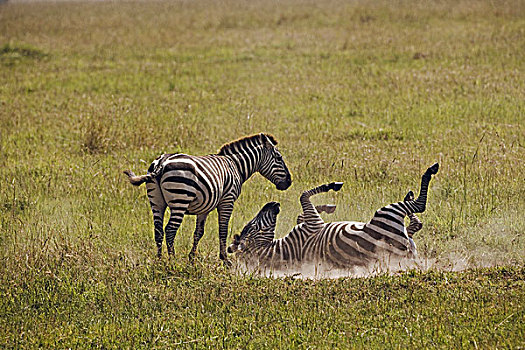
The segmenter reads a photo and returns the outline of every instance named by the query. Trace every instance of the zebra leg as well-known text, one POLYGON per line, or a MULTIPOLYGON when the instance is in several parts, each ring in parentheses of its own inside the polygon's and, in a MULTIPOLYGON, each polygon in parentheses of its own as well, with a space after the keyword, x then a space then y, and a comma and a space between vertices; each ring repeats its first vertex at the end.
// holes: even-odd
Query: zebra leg
POLYGON ((189 260, 192 262, 195 256, 198 244, 204 233, 204 229, 206 220, 208 215, 208 213, 205 214, 202 214, 197 216, 196 221, 196 227, 194 233, 194 241, 193 246, 189 254, 189 260))
MULTIPOLYGON (((407 228, 407 233, 410 238, 412 238, 414 234, 420 230, 422 230, 421 229, 423 225, 419 218, 413 213, 408 213, 407 217, 408 216, 410 220, 410 222, 407 228)), ((405 197, 403 202, 411 201, 415 200, 414 199, 414 193, 410 190, 405 197)))
MULTIPOLYGON (((413 193, 409 192, 402 202, 390 204, 378 210, 370 221, 364 225, 362 230, 371 237, 378 241, 384 241, 390 248, 385 247, 385 249, 390 250, 391 254, 402 256, 406 256, 411 254, 415 254, 416 249, 415 244, 410 236, 407 237, 409 230, 405 227, 404 220, 405 216, 415 213, 424 212, 426 205, 428 186, 432 176, 437 173, 439 166, 437 163, 427 169, 422 177, 420 193, 417 199, 413 201, 413 193), (406 243, 406 237, 411 245, 409 247, 406 243)), ((421 224, 418 220, 413 222, 412 228, 410 230, 412 234, 418 230, 421 224)))
POLYGON ((407 228, 407 233, 410 238, 412 238, 415 233, 422 229, 423 225, 419 218, 414 214, 412 213, 408 215, 410 222, 407 228))
POLYGON ((333 182, 331 183, 322 185, 307 191, 303 192, 300 198, 300 202, 303 210, 302 218, 306 229, 311 232, 316 232, 321 229, 321 228, 324 223, 317 210, 310 201, 310 197, 319 193, 329 192, 330 190, 339 191, 343 184, 342 182, 333 182))
POLYGON ((160 187, 155 180, 151 180, 146 182, 147 195, 149 200, 153 216, 155 237, 155 240, 157 248, 157 256, 160 258, 162 255, 162 245, 164 236, 163 223, 164 216, 167 205, 162 194, 160 187))
POLYGON ((428 187, 433 174, 434 175, 439 171, 439 164, 435 162, 435 164, 428 168, 422 177, 421 184, 420 192, 418 197, 415 201, 413 200, 408 201, 404 202, 407 208, 407 213, 420 213, 425 211, 426 207, 428 187))
POLYGON ((219 234, 220 254, 219 256, 226 266, 231 266, 231 264, 227 258, 226 249, 226 242, 228 230, 229 221, 233 210, 233 200, 229 200, 222 203, 217 207, 218 213, 219 234))
POLYGON ((175 207, 170 209, 170 218, 165 228, 166 240, 168 255, 174 255, 174 246, 173 244, 177 231, 181 224, 186 211, 187 207, 175 207))
POLYGON ((157 257, 160 258, 162 257, 162 246, 164 234, 163 225, 163 215, 164 217, 163 213, 162 216, 158 218, 154 216, 154 224, 155 240, 157 248, 157 257))

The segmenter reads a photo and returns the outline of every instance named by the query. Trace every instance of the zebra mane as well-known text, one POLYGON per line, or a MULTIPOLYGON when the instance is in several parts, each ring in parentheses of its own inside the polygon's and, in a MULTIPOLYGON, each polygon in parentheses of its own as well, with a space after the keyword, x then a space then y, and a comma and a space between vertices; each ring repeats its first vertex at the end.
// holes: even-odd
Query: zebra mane
POLYGON ((218 155, 224 155, 237 153, 236 147, 241 147, 251 142, 255 142, 257 144, 262 144, 263 140, 263 136, 265 136, 271 141, 274 146, 278 143, 274 136, 270 134, 264 133, 260 133, 241 138, 237 140, 224 144, 219 150, 218 155))

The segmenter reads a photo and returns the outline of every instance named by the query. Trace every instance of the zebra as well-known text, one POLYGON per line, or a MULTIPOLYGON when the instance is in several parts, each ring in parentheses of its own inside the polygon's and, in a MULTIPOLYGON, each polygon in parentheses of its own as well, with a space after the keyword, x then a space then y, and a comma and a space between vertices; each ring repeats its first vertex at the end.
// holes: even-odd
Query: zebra
POLYGON ((166 242, 168 255, 174 255, 174 238, 184 216, 188 214, 197 216, 193 245, 189 255, 190 260, 194 259, 198 244, 204 233, 204 227, 208 214, 216 208, 218 212, 220 257, 227 266, 226 243, 229 222, 235 200, 240 196, 242 184, 257 172, 274 184, 278 190, 284 191, 291 186, 292 178, 281 154, 276 147, 277 141, 272 134, 260 133, 236 140, 222 146, 218 153, 205 156, 196 156, 184 154, 163 154, 152 162, 146 175, 137 176, 130 170, 124 171, 132 185, 138 186, 145 182, 153 216, 157 256, 161 258, 164 232, 163 221, 165 210, 169 207, 170 217, 165 229, 166 242))
POLYGON ((432 176, 438 172, 439 164, 437 163, 427 169, 422 177, 419 197, 415 200, 412 190, 407 194, 402 202, 390 204, 376 211, 372 219, 366 223, 348 221, 325 223, 310 200, 311 196, 332 190, 337 191, 342 188, 343 182, 334 182, 322 185, 302 193, 300 200, 303 212, 298 219, 298 224, 283 238, 275 239, 275 228, 280 206, 278 202, 269 202, 259 212, 243 229, 240 235, 236 234, 232 243, 228 248, 228 253, 233 253, 248 267, 266 271, 276 271, 295 272, 300 271, 301 267, 310 265, 327 267, 333 269, 369 268, 378 263, 398 261, 405 259, 412 260, 417 257, 417 249, 412 236, 422 228, 422 223, 414 213, 425 212, 428 187, 432 176), (409 216, 410 224, 405 229, 404 216, 409 216))

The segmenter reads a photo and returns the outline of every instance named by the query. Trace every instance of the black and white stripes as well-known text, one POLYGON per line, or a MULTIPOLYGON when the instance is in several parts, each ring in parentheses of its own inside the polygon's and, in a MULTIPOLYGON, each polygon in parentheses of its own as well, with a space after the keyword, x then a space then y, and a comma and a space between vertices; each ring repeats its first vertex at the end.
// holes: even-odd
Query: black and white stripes
POLYGON ((228 225, 234 203, 240 194, 242 185, 253 174, 258 172, 277 186, 278 190, 286 190, 291 184, 291 176, 276 146, 277 142, 272 135, 260 133, 223 145, 217 155, 195 156, 183 154, 165 154, 153 161, 146 175, 136 176, 130 171, 125 171, 131 183, 137 186, 145 182, 153 214, 156 242, 159 256, 161 256, 164 232, 162 227, 165 209, 169 207, 170 217, 165 229, 166 241, 169 255, 173 253, 174 238, 184 216, 188 214, 197 216, 193 247, 190 253, 190 260, 195 254, 198 243, 204 232, 204 227, 208 214, 217 207, 218 212, 219 228, 220 258, 227 262, 225 250, 228 225))
POLYGON ((303 212, 300 223, 294 227, 288 235, 280 239, 274 239, 276 218, 279 211, 279 204, 274 202, 266 204, 256 217, 247 224, 240 235, 235 235, 233 243, 229 246, 228 251, 237 254, 240 259, 250 265, 265 269, 292 271, 298 269, 304 264, 320 264, 334 268, 368 267, 377 262, 394 259, 408 259, 416 257, 416 247, 411 236, 423 226, 414 213, 424 212, 426 206, 428 186, 432 175, 437 173, 439 167, 437 163, 427 169, 422 177, 420 193, 417 199, 413 200, 413 193, 409 192, 404 201, 388 205, 378 210, 370 221, 366 223, 344 221, 344 222, 325 223, 309 199, 313 195, 331 190, 340 190, 342 183, 325 184, 303 193, 301 197, 303 212), (409 216, 410 224, 406 230, 404 223, 405 216, 409 216))

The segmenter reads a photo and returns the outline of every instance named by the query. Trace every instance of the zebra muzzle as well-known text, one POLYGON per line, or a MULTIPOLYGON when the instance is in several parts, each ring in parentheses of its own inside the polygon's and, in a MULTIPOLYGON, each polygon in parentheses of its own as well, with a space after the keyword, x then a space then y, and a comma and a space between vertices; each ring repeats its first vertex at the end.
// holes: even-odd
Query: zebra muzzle
POLYGON ((288 178, 284 180, 277 183, 276 186, 277 189, 283 191, 287 189, 291 186, 292 180, 291 182, 291 178, 288 178))

